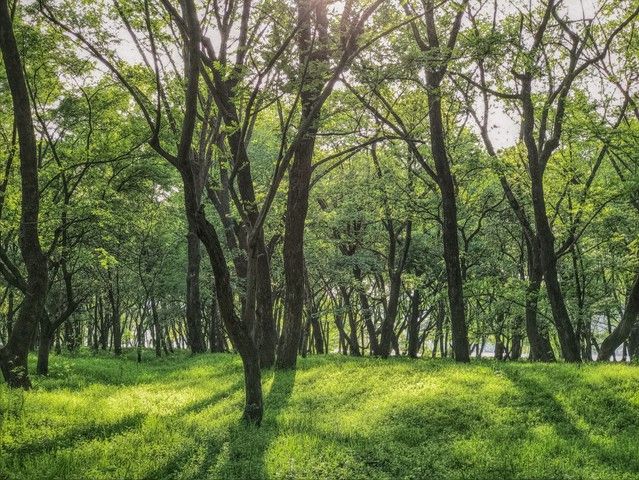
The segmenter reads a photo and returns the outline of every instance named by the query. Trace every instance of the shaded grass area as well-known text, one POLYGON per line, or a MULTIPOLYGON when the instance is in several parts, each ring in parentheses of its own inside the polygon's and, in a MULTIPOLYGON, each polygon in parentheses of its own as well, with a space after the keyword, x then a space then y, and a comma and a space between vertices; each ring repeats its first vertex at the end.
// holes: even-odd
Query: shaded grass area
POLYGON ((137 365, 131 355, 119 359, 105 356, 52 357, 50 378, 36 379, 33 392, 11 392, 0 386, 0 479, 480 479, 639 479, 639 367, 630 365, 587 365, 502 363, 483 361, 464 366, 441 360, 376 359, 330 356, 301 359, 297 372, 264 372, 266 410, 263 426, 258 429, 239 423, 243 398, 240 359, 231 355, 206 355, 191 357, 179 354, 137 365))

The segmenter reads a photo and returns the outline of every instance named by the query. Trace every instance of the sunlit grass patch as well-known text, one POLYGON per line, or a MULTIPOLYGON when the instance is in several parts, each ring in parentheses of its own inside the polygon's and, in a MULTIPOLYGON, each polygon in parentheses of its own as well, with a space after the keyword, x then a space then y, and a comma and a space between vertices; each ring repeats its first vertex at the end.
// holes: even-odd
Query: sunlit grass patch
POLYGON ((264 371, 263 381, 266 409, 262 428, 245 427, 240 421, 243 398, 240 358, 230 355, 173 356, 160 359, 149 357, 139 366, 131 355, 119 359, 105 356, 52 357, 51 378, 38 378, 32 391, 25 393, 0 387, 0 478, 15 479, 367 479, 503 479, 639 479, 639 368, 627 365, 516 364, 481 361, 466 366, 440 360, 376 359, 329 356, 300 359, 297 372, 264 371))

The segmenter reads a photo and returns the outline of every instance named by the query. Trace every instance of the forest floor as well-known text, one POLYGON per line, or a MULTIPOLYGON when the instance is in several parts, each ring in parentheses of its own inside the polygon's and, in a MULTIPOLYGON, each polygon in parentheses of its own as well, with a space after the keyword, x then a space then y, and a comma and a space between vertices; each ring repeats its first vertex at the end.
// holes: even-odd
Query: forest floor
POLYGON ((25 394, 0 387, 0 479, 46 479, 349 479, 639 479, 639 366, 615 364, 589 365, 502 363, 482 360, 465 366, 439 360, 348 358, 337 356, 301 358, 297 372, 264 372, 265 417, 261 428, 246 427, 239 421, 243 402, 241 364, 236 356, 219 354, 192 357, 182 354, 154 360, 150 352, 140 366, 132 353, 118 359, 104 355, 52 356, 50 378, 34 378, 35 389, 25 394))

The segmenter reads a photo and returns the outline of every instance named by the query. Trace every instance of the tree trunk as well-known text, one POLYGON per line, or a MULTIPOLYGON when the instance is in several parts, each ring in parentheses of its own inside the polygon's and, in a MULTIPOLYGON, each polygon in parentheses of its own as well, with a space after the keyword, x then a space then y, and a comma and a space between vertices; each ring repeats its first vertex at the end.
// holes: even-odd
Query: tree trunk
MULTIPOLYGON (((636 321, 639 314, 639 274, 637 274, 630 290, 624 312, 621 320, 615 328, 604 340, 601 345, 598 356, 598 361, 605 361, 609 360, 615 350, 630 336, 633 328, 639 332, 639 323, 636 321)), ((631 335, 630 350, 632 358, 636 360, 637 346, 631 335)))
POLYGON ((203 335, 201 316, 200 289, 199 281, 200 267, 200 241, 195 232, 190 228, 187 235, 187 272, 186 321, 187 341, 192 353, 201 353, 206 351, 203 335))
POLYGON ((634 326, 631 331, 628 342, 628 354, 630 355, 630 359, 634 362, 639 362, 639 322, 636 322, 634 326))
POLYGON ((522 326, 522 317, 518 315, 514 320, 511 331, 512 337, 512 345, 509 357, 511 360, 515 361, 520 359, 522 351, 522 334, 521 330, 522 326))
POLYGON ((256 289, 256 314, 259 327, 259 341, 260 366, 263 368, 269 368, 274 366, 277 343, 277 332, 275 320, 273 313, 273 305, 269 254, 264 243, 263 232, 261 232, 257 242, 257 266, 255 287, 256 289))
POLYGON ((368 334, 370 347, 370 354, 376 356, 380 354, 376 328, 372 316, 369 300, 364 289, 363 280, 363 276, 358 266, 353 269, 354 276, 358 284, 357 286, 359 301, 366 329, 368 334))
POLYGON ((153 323, 154 335, 154 346, 156 357, 160 358, 162 355, 162 331, 159 320, 159 316, 155 300, 151 297, 151 306, 153 323))
POLYGON ((420 313, 420 307, 421 297, 420 290, 415 289, 411 298, 411 309, 408 321, 408 356, 412 358, 417 358, 420 345, 420 336, 419 331, 420 323, 419 319, 420 313))
POLYGON ((400 289, 401 287, 401 271, 393 271, 390 281, 390 290, 388 300, 388 306, 385 318, 382 323, 380 343, 379 347, 381 358, 387 358, 390 353, 394 328, 398 310, 400 289))
POLYGON ((281 337, 277 350, 276 366, 281 369, 294 368, 301 334, 304 290, 304 229, 308 206, 311 171, 311 165, 321 108, 313 109, 324 86, 323 66, 328 64, 327 35, 328 24, 327 13, 327 3, 307 0, 298 0, 298 38, 300 73, 305 76, 305 84, 300 93, 302 112, 300 125, 310 121, 310 125, 302 139, 297 143, 289 173, 289 178, 283 252, 284 258, 285 288, 285 314, 281 337))
POLYGON ((118 278, 118 274, 116 273, 116 285, 117 293, 114 291, 113 287, 110 283, 109 286, 108 294, 111 307, 111 312, 112 316, 111 318, 113 337, 114 354, 118 356, 122 354, 122 328, 120 316, 120 308, 118 278))
POLYGON ((29 346, 44 309, 48 287, 48 273, 47 260, 40 246, 38 229, 40 200, 38 178, 38 163, 37 150, 27 86, 23 71, 23 67, 14 35, 11 14, 7 0, 0 0, 0 48, 12 99, 14 119, 19 139, 21 189, 20 248, 27 273, 26 290, 21 308, 6 345, 0 351, 0 366, 5 380, 10 387, 30 388, 27 359, 29 346))
POLYGON ((47 314, 43 311, 39 325, 40 325, 37 363, 36 370, 38 375, 48 375, 49 371, 49 353, 54 340, 54 335, 55 331, 52 327, 47 314))
POLYGON ((541 282, 541 271, 535 265, 529 273, 529 283, 527 288, 525 305, 526 331, 530 346, 529 360, 534 361, 543 361, 547 362, 556 360, 547 334, 542 333, 537 323, 538 304, 541 282))
POLYGON ((428 98, 431 141, 431 150, 435 164, 442 201, 442 229, 445 265, 446 266, 449 304, 451 322, 453 354, 457 362, 470 362, 468 337, 466 321, 459 251, 456 199, 453 179, 444 140, 445 136, 441 110, 441 99, 438 93, 440 82, 431 82, 429 86, 428 98))
POLYGON ((558 335, 564 359, 569 362, 581 362, 579 343, 570 320, 558 279, 557 264, 557 256, 555 252, 555 241, 546 210, 543 175, 546 163, 550 153, 540 154, 534 134, 535 128, 535 122, 534 107, 531 96, 532 86, 532 77, 529 73, 522 77, 522 132, 527 150, 528 168, 531 184, 531 193, 535 224, 538 241, 541 267, 543 271, 547 294, 550 304, 554 322, 558 335))

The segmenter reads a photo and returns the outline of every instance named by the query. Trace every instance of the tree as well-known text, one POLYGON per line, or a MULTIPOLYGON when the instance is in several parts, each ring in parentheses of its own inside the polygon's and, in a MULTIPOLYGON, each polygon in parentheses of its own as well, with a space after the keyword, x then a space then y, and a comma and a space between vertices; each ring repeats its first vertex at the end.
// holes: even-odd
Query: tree
POLYGON ((7 343, 0 351, 0 365, 4 378, 11 387, 29 388, 30 384, 27 365, 28 348, 38 322, 44 311, 48 281, 47 274, 47 262, 42 250, 39 239, 39 211, 40 203, 38 175, 37 150, 29 97, 21 59, 13 29, 12 17, 7 0, 2 0, 0 4, 0 46, 12 98, 15 127, 18 134, 20 163, 21 189, 20 244, 22 257, 27 270, 24 300, 17 319, 13 326, 7 343))

